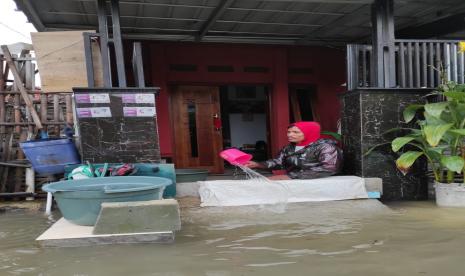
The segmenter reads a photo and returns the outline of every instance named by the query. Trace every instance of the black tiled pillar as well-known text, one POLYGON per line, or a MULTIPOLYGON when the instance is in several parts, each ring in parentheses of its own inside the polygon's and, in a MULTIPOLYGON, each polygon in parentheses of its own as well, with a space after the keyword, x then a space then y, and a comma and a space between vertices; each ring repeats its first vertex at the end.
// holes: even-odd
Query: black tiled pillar
POLYGON ((88 161, 92 163, 160 163, 160 155, 158 129, 156 117, 155 98, 158 88, 74 88, 75 105, 79 132, 81 157, 83 162, 88 161))
POLYGON ((427 199, 427 187, 426 168, 424 163, 418 162, 405 177, 395 166, 395 161, 398 156, 390 150, 389 144, 367 155, 364 154, 375 145, 390 141, 393 136, 387 138, 383 133, 390 129, 405 126, 403 122, 403 111, 408 105, 421 102, 421 97, 431 91, 423 89, 382 89, 369 88, 352 90, 343 95, 342 130, 344 149, 344 159, 345 173, 357 175, 363 177, 379 177, 383 179, 383 199, 392 200, 427 199))

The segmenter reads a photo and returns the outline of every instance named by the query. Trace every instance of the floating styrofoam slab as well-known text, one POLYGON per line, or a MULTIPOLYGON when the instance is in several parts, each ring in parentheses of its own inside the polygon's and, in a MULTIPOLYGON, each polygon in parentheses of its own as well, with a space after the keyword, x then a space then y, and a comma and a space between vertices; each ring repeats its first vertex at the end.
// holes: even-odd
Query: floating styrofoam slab
POLYGON ((35 240, 41 245, 47 247, 73 247, 95 245, 111 244, 134 243, 169 243, 174 241, 174 235, 173 231, 165 232, 127 233, 128 234, 114 234, 96 235, 92 234, 94 226, 82 226, 71 223, 63 218, 61 218, 35 240))
POLYGON ((334 176, 323 178, 313 179, 272 181, 268 182, 249 180, 229 180, 207 181, 202 182, 199 191, 201 199, 201 206, 237 206, 250 205, 273 204, 289 202, 312 202, 357 199, 364 199, 369 198, 365 185, 365 179, 355 176, 334 176))

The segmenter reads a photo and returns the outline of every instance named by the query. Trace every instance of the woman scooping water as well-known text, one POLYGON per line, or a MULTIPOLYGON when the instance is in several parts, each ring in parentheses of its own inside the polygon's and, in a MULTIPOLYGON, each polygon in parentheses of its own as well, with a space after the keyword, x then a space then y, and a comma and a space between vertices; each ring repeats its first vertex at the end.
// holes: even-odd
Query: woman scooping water
POLYGON ((330 139, 320 139, 320 125, 316 122, 308 122, 297 122, 290 125, 287 130, 287 136, 290 143, 282 149, 276 158, 261 162, 248 161, 245 166, 252 169, 255 168, 275 170, 283 169, 287 171, 285 175, 275 175, 268 178, 274 180, 297 179, 311 179, 331 176, 340 172, 342 165, 342 150, 336 144, 336 142, 330 139))

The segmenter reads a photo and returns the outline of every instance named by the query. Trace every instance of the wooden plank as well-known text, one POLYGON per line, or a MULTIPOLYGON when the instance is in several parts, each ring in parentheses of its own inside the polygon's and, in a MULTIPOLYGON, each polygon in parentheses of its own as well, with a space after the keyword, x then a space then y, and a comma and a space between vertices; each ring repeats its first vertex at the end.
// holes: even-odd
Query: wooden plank
MULTIPOLYGON (((0 126, 24 126, 35 125, 34 122, 17 122, 19 123, 11 122, 3 122, 5 123, 0 123, 0 126)), ((62 121, 49 121, 41 123, 45 126, 49 125, 59 125, 59 126, 64 124, 65 123, 61 120, 62 121)))
MULTIPOLYGON (((35 79, 34 68, 35 65, 30 61, 32 60, 26 60, 28 61, 24 61, 25 75, 25 88, 29 91, 34 89, 35 88, 35 84, 34 79, 35 79)), ((31 113, 29 109, 26 109, 26 113, 27 121, 30 122, 32 121, 32 117, 31 113)), ((33 132, 33 125, 29 125, 28 128, 28 136, 32 138, 33 132)), ((33 96, 30 94, 28 94, 29 99, 30 97, 31 103, 33 100, 33 96)), ((29 54, 25 56, 29 58, 32 56, 29 54)))
POLYGON ((44 93, 43 92, 40 96, 40 108, 41 120, 43 123, 47 122, 47 95, 44 93))
MULTIPOLYGON (((39 71, 40 71, 42 90, 46 92, 72 92, 72 87, 87 87, 87 74, 85 60, 83 32, 93 32, 95 31, 85 31, 48 32, 40 32, 32 33, 31 36, 36 56, 39 71)), ((96 87, 102 87, 103 85, 101 66, 99 71, 97 64, 101 64, 99 51, 95 51, 93 46, 93 56, 94 64, 97 68, 94 67, 95 83, 96 87)))
POLYGON ((72 99, 71 95, 65 95, 66 114, 66 121, 67 125, 72 126, 73 124, 73 112, 72 103, 72 99))
MULTIPOLYGON (((59 121, 59 96, 56 94, 54 94, 53 97, 53 120, 55 121, 59 121)), ((60 134, 60 128, 57 124, 55 127, 55 135, 59 136, 60 134)))
MULTIPOLYGON (((16 167, 15 170, 15 175, 14 188, 13 192, 21 192, 23 191, 22 187, 24 182, 25 170, 25 169, 20 167, 16 167)), ((15 158, 12 159, 19 160, 24 160, 25 158, 24 152, 22 150, 18 148, 16 151, 17 154, 15 158)), ((26 131, 22 131, 20 135, 19 140, 18 142, 22 142, 27 140, 27 133, 26 131)))
MULTIPOLYGON (((7 139, 8 143, 6 147, 5 148, 3 161, 6 162, 10 160, 11 160, 11 155, 13 143, 13 132, 11 132, 8 137, 7 139)), ((9 171, 9 167, 5 167, 1 178, 0 192, 4 193, 5 192, 7 191, 7 183, 9 171)))
MULTIPOLYGON (((19 91, 13 90, 9 90, 7 91, 0 91, 0 94, 9 95, 17 94, 21 94, 21 92, 19 91)), ((29 90, 26 89, 26 93, 32 95, 32 96, 37 93, 37 91, 29 90)), ((13 89, 15 88, 10 88, 13 89)))
MULTIPOLYGON (((15 96, 14 94, 14 123, 17 124, 21 122, 21 113, 20 106, 21 108, 20 99, 20 95, 16 94, 15 96)), ((21 131, 21 126, 17 125, 16 124, 14 132, 19 134, 21 131)))
POLYGON ((9 71, 9 66, 7 62, 5 65, 5 69, 3 73, 3 79, 6 80, 8 79, 9 71))
MULTIPOLYGON (((42 129, 43 127, 31 100, 30 99, 23 85, 22 84, 17 87, 20 91, 22 97, 31 113, 33 120, 36 125, 37 129, 42 129)), ((3 45, 1 47, 7 62, 16 82, 16 80, 20 81, 21 80, 20 76, 12 59, 12 57, 7 46, 3 45)))
POLYGON ((43 93, 41 93, 40 96, 40 115, 41 121, 44 126, 44 131, 48 131, 48 124, 47 107, 47 103, 48 99, 47 94, 43 93))

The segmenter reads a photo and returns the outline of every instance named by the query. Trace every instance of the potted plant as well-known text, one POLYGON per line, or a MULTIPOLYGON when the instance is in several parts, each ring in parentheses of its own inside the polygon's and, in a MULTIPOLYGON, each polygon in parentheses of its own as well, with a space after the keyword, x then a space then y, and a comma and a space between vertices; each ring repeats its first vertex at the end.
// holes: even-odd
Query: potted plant
POLYGON ((415 118, 422 117, 415 122, 416 128, 402 128, 409 133, 404 136, 395 138, 391 143, 392 151, 402 153, 396 161, 396 167, 405 174, 419 157, 425 157, 434 175, 436 196, 436 202, 438 206, 451 207, 465 207, 465 180, 464 176, 465 168, 465 85, 459 85, 453 82, 449 82, 440 86, 434 94, 441 100, 437 102, 428 102, 424 104, 416 104, 408 106, 403 112, 403 116, 406 123, 412 122, 415 118), (415 116, 419 113, 424 116, 415 116))

